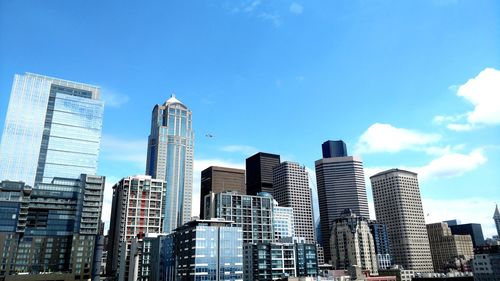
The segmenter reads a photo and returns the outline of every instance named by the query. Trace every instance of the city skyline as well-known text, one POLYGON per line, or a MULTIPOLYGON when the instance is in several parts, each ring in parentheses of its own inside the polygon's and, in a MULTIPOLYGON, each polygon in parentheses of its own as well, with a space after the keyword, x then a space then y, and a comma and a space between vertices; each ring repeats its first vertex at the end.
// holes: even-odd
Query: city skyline
MULTIPOLYGON (((491 215, 500 197, 500 177, 497 171, 500 164, 498 127, 499 123, 500 62, 498 20, 498 3, 487 1, 474 4, 457 1, 428 1, 420 3, 394 3, 377 6, 359 2, 314 4, 291 1, 279 4, 243 1, 232 3, 169 4, 155 7, 118 7, 116 11, 106 4, 93 5, 43 3, 2 3, 0 32, 3 43, 0 49, 0 125, 3 129, 14 74, 32 72, 101 86, 105 105, 102 144, 97 174, 107 176, 104 219, 109 220, 110 187, 123 177, 144 172, 151 106, 166 101, 173 91, 194 113, 193 128, 196 134, 194 167, 193 202, 199 202, 200 171, 213 165, 243 169, 245 158, 259 151, 278 154, 285 160, 294 161, 306 166, 313 180, 314 162, 321 157, 321 143, 329 139, 343 139, 364 162, 366 178, 386 168, 402 168, 418 172, 427 224, 456 218, 465 223, 481 223, 486 238, 497 233, 491 215), (96 46, 57 39, 72 38, 73 32, 81 32, 81 37, 102 42, 96 46), (86 12, 95 20, 81 26, 79 20, 86 12), (123 27, 122 15, 132 13, 136 17, 123 27), (193 12, 191 24, 179 16, 193 12), (60 15, 56 22, 47 18, 54 14, 60 15), (463 22, 475 22, 465 29, 463 22), (390 4, 392 13, 383 12, 390 4), (151 25, 146 29, 141 20, 151 25), (305 103, 315 110, 306 110, 305 103)), ((371 207, 373 202, 370 185, 366 182, 367 193, 371 207)))

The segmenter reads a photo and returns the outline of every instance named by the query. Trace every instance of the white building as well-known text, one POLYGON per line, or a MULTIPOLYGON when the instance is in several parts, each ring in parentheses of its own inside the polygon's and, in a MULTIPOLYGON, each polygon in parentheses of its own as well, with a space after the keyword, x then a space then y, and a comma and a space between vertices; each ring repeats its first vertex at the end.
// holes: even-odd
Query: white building
POLYGON ((275 240, 277 241, 284 238, 291 237, 295 237, 294 224, 293 211, 293 207, 284 207, 280 206, 276 200, 273 200, 273 225, 275 236, 275 240))

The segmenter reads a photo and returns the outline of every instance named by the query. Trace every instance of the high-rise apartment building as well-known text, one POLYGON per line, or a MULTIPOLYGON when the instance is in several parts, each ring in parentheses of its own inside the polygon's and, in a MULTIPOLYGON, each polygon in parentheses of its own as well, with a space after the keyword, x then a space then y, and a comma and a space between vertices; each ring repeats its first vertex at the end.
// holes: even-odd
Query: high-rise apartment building
POLYGON ((320 215, 320 222, 322 243, 327 261, 327 263, 331 256, 329 243, 332 225, 335 219, 340 217, 341 212, 345 209, 350 209, 358 216, 369 218, 369 213, 363 168, 363 164, 360 158, 352 156, 348 157, 344 141, 328 141, 323 144, 323 158, 315 162, 318 196, 320 215))
POLYGON ((210 220, 198 220, 187 223, 164 238, 161 254, 162 256, 161 260, 165 262, 164 271, 158 280, 162 281, 177 280, 211 280, 215 281, 224 280, 243 280, 243 250, 242 231, 241 227, 237 227, 231 226, 231 222, 215 219, 210 220))
POLYGON ((237 192, 241 194, 246 194, 245 179, 245 170, 223 167, 211 166, 201 172, 201 191, 200 218, 203 219, 205 214, 203 213, 204 207, 204 200, 205 196, 211 192, 216 193, 226 191, 233 191, 237 192))
POLYGON ((424 215, 417 177, 417 174, 412 172, 398 169, 390 169, 370 177, 373 191, 374 202, 377 220, 381 223, 387 225, 389 238, 394 259, 394 263, 402 266, 406 269, 418 272, 433 272, 433 267, 428 237, 425 224, 424 215))
POLYGON ((280 280, 287 277, 314 277, 318 276, 318 264, 316 247, 314 244, 298 243, 265 242, 267 243, 252 243, 244 244, 244 257, 243 261, 244 267, 244 281, 265 281, 280 280))
POLYGON ((15 75, 5 122, 0 148, 0 180, 22 181, 28 185, 35 187, 35 182, 50 183, 54 177, 60 177, 78 179, 81 174, 96 174, 102 126, 103 107, 103 101, 99 100, 100 89, 95 86, 29 73, 22 75, 15 75))
POLYGON ((295 225, 295 236, 305 238, 307 243, 316 243, 311 194, 309 186, 308 174, 304 166, 302 166, 296 163, 286 161, 279 164, 273 168, 273 196, 280 206, 293 208, 294 221, 295 225))
POLYGON ((68 273, 73 280, 98 280, 99 276, 98 271, 93 269, 100 268, 101 254, 100 223, 104 185, 104 177, 87 175, 81 175, 78 179, 58 178, 53 178, 51 183, 38 183, 36 187, 32 189, 21 182, 5 182, 0 183, 1 188, 2 206, 12 208, 11 219, 7 220, 3 215, 0 219, 0 225, 10 226, 0 230, 0 252, 4 254, 0 264, 0 278, 21 273, 28 275, 45 274, 49 272, 68 273))
POLYGON ((266 192, 273 195, 273 168, 280 163, 280 155, 260 152, 246 159, 246 186, 247 190, 246 194, 251 195, 256 195, 261 192, 266 192))
POLYGON ((427 230, 434 269, 437 272, 447 272, 449 268, 450 264, 452 264, 456 258, 463 258, 468 261, 474 257, 473 244, 470 235, 453 235, 447 223, 441 222, 440 223, 427 224, 427 230))
POLYGON ((194 133, 192 127, 192 114, 191 110, 172 95, 163 105, 156 105, 152 111, 151 131, 148 142, 146 174, 165 182, 165 195, 163 231, 167 233, 189 221, 191 217, 193 178, 194 133))
POLYGON ((389 269, 392 265, 392 259, 389 241, 387 229, 387 226, 376 221, 369 221, 369 226, 374 242, 375 248, 375 252, 377 256, 378 264, 378 269, 389 269))
POLYGON ((330 240, 332 257, 331 258, 332 264, 335 269, 349 269, 350 266, 357 265, 363 270, 369 270, 372 275, 377 275, 378 271, 378 266, 373 238, 370 231, 367 218, 359 217, 349 209, 347 209, 342 212, 341 217, 336 219, 332 227, 331 242, 330 240))
POLYGON ((498 208, 498 206, 497 204, 495 209, 493 218, 495 222, 497 233, 497 234, 500 238, 500 212, 498 208))
POLYGON ((204 215, 205 219, 213 219, 217 218, 226 220, 232 222, 232 226, 241 227, 243 232, 243 243, 270 242, 275 241, 273 226, 273 199, 271 195, 267 193, 263 193, 255 196, 239 194, 231 191, 226 191, 219 193, 211 193, 205 197, 205 206, 204 215))
POLYGON ((130 247, 132 240, 138 236, 143 236, 148 233, 162 233, 162 220, 164 216, 164 202, 165 184, 163 180, 153 179, 149 176, 130 176, 122 179, 113 186, 113 192, 111 216, 110 227, 108 238, 107 259, 107 266, 106 264, 107 275, 116 277, 120 280, 128 280, 130 274, 134 272, 130 267, 131 262, 130 247))

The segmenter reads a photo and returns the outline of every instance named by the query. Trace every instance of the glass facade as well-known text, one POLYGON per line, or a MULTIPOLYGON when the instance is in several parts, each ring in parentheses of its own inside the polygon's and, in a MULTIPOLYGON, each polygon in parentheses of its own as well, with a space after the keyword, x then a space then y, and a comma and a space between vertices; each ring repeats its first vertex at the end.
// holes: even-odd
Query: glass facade
POLYGON ((190 222, 186 224, 165 238, 162 253, 165 259, 166 265, 166 274, 159 280, 215 280, 243 280, 243 250, 242 231, 240 227, 229 227, 229 222, 223 221, 206 221, 202 220, 190 222))
POLYGON ((31 186, 36 182, 50 183, 53 177, 78 178, 82 173, 91 174, 96 173, 101 135, 103 108, 103 102, 99 100, 99 87, 73 82, 58 79, 30 73, 22 75, 15 75, 12 89, 0 147, 0 179, 22 181, 31 186))
POLYGON ((148 142, 147 162, 146 173, 156 179, 160 179, 166 181, 165 206, 163 232, 167 233, 189 221, 191 217, 191 210, 193 171, 193 154, 194 136, 192 128, 192 114, 190 110, 173 96, 162 105, 156 105, 153 111, 151 127, 151 132, 148 142))

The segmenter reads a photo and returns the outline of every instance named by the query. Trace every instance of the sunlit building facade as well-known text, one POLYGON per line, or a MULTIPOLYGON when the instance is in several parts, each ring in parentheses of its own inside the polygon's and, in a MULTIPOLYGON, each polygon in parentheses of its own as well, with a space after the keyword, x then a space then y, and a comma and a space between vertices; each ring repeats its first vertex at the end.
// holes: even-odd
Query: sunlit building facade
POLYGON ((193 179, 193 162, 194 134, 192 128, 192 111, 172 95, 163 105, 156 105, 153 110, 152 114, 151 131, 148 141, 148 146, 146 170, 146 174, 151 176, 155 179, 163 180, 166 184, 165 189, 165 202, 163 231, 167 233, 189 221, 191 218, 191 214, 193 179))
POLYGON ((0 148, 0 180, 21 181, 32 187, 35 182, 50 183, 54 177, 79 178, 81 174, 96 174, 101 134, 104 103, 100 99, 100 89, 96 86, 63 80, 31 73, 27 73, 23 75, 15 75, 5 122, 0 148))

